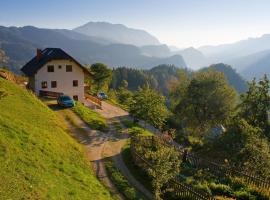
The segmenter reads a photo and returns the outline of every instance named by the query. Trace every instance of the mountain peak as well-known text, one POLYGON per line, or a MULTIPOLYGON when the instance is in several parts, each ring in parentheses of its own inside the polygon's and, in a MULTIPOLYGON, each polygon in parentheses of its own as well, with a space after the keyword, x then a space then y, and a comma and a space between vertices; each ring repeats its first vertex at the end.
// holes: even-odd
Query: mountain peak
POLYGON ((101 37, 107 40, 109 40, 113 43, 117 43, 128 44, 139 46, 150 45, 159 45, 160 43, 157 38, 147 32, 143 30, 130 28, 122 24, 114 24, 107 22, 89 22, 72 30, 90 36, 96 36, 101 37))

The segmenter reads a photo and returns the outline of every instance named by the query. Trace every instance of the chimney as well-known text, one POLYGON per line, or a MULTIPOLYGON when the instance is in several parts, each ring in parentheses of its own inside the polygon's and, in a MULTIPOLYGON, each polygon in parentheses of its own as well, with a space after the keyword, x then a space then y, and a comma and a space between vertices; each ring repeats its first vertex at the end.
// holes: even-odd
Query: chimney
POLYGON ((37 49, 36 52, 36 56, 37 60, 40 60, 42 57, 42 50, 41 49, 37 49))

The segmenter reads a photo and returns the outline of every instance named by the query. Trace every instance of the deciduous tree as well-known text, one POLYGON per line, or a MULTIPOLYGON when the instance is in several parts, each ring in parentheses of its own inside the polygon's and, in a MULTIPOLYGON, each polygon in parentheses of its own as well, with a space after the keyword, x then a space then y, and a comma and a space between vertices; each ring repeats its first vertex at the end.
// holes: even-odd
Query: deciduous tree
POLYGON ((241 104, 239 106, 239 115, 240 117, 245 119, 249 124, 255 127, 259 127, 262 131, 262 133, 270 139, 270 125, 268 117, 268 113, 270 109, 270 103, 269 86, 270 88, 268 77, 267 79, 266 74, 261 81, 257 84, 255 79, 249 83, 249 88, 247 92, 241 96, 241 100, 242 100, 241 104))
POLYGON ((172 179, 179 175, 180 169, 180 162, 179 153, 174 150, 173 148, 167 147, 161 147, 161 146, 154 151, 147 151, 145 155, 146 159, 152 164, 152 167, 147 170, 148 174, 152 177, 152 184, 154 189, 155 199, 159 200, 162 193, 162 187, 172 179))
POLYGON ((145 85, 144 87, 140 88, 134 93, 132 103, 131 101, 130 109, 130 113, 135 117, 143 120, 151 124, 157 128, 161 128, 163 126, 166 119, 168 115, 168 113, 167 109, 165 105, 165 100, 164 96, 163 96, 155 90, 151 90, 149 86, 150 85, 145 85))
POLYGON ((92 83, 94 87, 94 89, 92 86, 92 90, 93 90, 96 92, 103 90, 107 91, 108 90, 108 86, 111 79, 112 74, 112 70, 105 65, 106 64, 100 63, 96 63, 92 65, 91 64, 90 70, 93 75, 92 78, 92 83))
POLYGON ((200 72, 193 75, 186 85, 181 87, 180 88, 179 102, 174 111, 176 115, 181 119, 183 126, 186 130, 197 135, 202 135, 210 129, 226 122, 231 113, 234 108, 236 100, 236 93, 233 88, 229 86, 225 78, 223 73, 218 72, 211 70, 200 72))

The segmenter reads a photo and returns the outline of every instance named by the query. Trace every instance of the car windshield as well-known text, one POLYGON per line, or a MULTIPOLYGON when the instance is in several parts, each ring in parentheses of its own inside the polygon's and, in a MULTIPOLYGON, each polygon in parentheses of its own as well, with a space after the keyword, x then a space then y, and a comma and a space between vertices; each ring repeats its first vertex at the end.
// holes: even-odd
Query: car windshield
POLYGON ((102 92, 98 93, 103 96, 104 95, 106 94, 102 92))
POLYGON ((62 96, 60 99, 63 101, 68 101, 72 99, 68 96, 62 96))

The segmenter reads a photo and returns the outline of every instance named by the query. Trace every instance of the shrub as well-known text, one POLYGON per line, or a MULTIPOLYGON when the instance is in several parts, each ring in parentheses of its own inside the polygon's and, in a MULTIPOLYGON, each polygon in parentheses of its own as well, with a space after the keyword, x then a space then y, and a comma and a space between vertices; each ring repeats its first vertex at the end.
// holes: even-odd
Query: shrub
POLYGON ((128 182, 118 169, 117 169, 113 166, 112 162, 106 162, 106 169, 109 175, 109 176, 119 191, 121 191, 125 197, 129 200, 141 200, 143 199, 141 195, 132 187, 130 186, 128 182))
POLYGON ((143 135, 144 136, 149 136, 153 135, 152 133, 142 128, 138 127, 134 126, 136 127, 133 127, 128 129, 128 133, 132 135, 133 136, 143 135))
POLYGON ((233 191, 231 187, 227 185, 221 184, 212 183, 209 185, 211 190, 214 195, 222 195, 231 196, 233 195, 233 191))
POLYGON ((211 195, 212 193, 210 189, 207 184, 208 183, 199 183, 199 184, 195 186, 195 188, 208 194, 211 195))
POLYGON ((249 192, 245 190, 243 190, 235 192, 235 196, 237 200, 256 200, 256 197, 255 196, 250 194, 249 192))
POLYGON ((256 199, 259 200, 269 200, 270 198, 270 196, 269 198, 266 194, 262 194, 264 193, 259 191, 254 190, 250 190, 251 195, 257 196, 256 197, 256 199))
POLYGON ((124 194, 127 198, 128 199, 137 199, 136 190, 134 188, 130 187, 129 187, 124 190, 124 194))
POLYGON ((246 186, 244 184, 242 179, 237 177, 233 177, 235 178, 231 178, 232 189, 233 188, 235 190, 241 190, 246 189, 246 186))
POLYGON ((137 125, 138 124, 133 123, 133 121, 129 120, 125 120, 121 121, 123 125, 127 128, 130 128, 137 125))
POLYGON ((107 131, 108 129, 108 125, 105 119, 98 113, 85 106, 79 102, 76 102, 76 105, 73 107, 73 111, 77 114, 78 114, 80 118, 86 122, 89 126, 91 128, 97 130, 103 131, 107 131))
POLYGON ((119 133, 120 132, 121 134, 122 130, 122 127, 120 123, 121 122, 113 122, 113 125, 117 132, 119 133))

